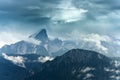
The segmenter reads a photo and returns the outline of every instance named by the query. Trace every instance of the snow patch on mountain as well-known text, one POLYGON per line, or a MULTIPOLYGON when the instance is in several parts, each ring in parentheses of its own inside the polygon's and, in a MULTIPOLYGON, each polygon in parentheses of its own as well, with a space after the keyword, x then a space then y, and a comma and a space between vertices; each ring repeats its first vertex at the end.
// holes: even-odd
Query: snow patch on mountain
POLYGON ((83 77, 84 80, 94 77, 94 75, 89 73, 88 72, 84 78, 83 77))
POLYGON ((44 47, 48 52, 48 44, 45 44, 44 47))
POLYGON ((82 68, 81 72, 84 73, 88 72, 92 70, 92 71, 96 69, 95 68, 87 67, 83 69, 82 68))
POLYGON ((120 80, 120 76, 111 76, 109 77, 115 80, 120 80))
POLYGON ((48 56, 42 57, 44 56, 40 56, 38 59, 39 62, 45 63, 47 61, 52 61, 54 58, 48 56))
POLYGON ((37 40, 33 38, 29 38, 25 39, 26 42, 31 43, 36 45, 40 45, 41 41, 39 40, 37 40))
POLYGON ((120 72, 120 70, 107 68, 104 68, 105 71, 109 72, 113 72, 117 74, 119 74, 120 72))
POLYGON ((114 63, 115 67, 120 67, 120 61, 115 60, 114 63))

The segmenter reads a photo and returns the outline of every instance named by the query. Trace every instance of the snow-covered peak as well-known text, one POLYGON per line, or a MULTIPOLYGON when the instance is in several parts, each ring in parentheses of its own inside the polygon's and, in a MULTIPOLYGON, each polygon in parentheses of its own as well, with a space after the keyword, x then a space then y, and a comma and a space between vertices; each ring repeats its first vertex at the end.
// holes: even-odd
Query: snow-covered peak
POLYGON ((28 37, 32 38, 31 37, 36 39, 37 40, 41 40, 39 41, 45 42, 49 40, 46 29, 42 29, 42 30, 28 37))

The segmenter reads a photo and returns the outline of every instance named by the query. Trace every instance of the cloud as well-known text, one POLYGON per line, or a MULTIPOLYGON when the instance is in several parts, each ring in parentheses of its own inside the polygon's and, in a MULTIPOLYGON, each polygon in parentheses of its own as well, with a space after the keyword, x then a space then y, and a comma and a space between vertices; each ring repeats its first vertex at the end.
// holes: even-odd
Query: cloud
POLYGON ((3 58, 5 58, 7 60, 11 61, 12 63, 21 67, 24 67, 25 69, 24 58, 20 56, 13 57, 15 56, 9 56, 4 53, 2 53, 3 58))
POLYGON ((80 48, 90 50, 96 51, 105 54, 103 53, 108 53, 109 51, 108 47, 107 47, 102 44, 103 42, 110 43, 111 43, 111 39, 112 40, 109 36, 105 35, 101 35, 96 33, 86 34, 81 34, 81 32, 75 31, 74 31, 70 34, 67 35, 69 36, 62 40, 66 40, 64 39, 69 40, 70 40, 77 43, 78 45, 79 43, 78 48, 80 48))
POLYGON ((35 24, 34 26, 27 24, 20 23, 14 22, 16 23, 12 22, 11 23, 5 24, 1 24, 0 27, 0 41, 1 45, 0 43, 0 48, 3 46, 7 44, 8 45, 13 44, 19 41, 24 40, 31 43, 38 44, 41 42, 36 40, 35 40, 31 38, 29 38, 27 37, 34 33, 38 31, 39 29, 40 28, 42 27, 37 27, 35 29, 35 24), (33 29, 34 27, 34 31, 33 29))
POLYGON ((8 16, 9 18, 9 19, 14 21, 15 20, 19 21, 23 21, 23 20, 27 22, 28 20, 28 22, 37 23, 39 22, 40 23, 44 18, 45 20, 46 21, 42 23, 46 24, 45 23, 53 20, 54 21, 60 21, 69 22, 81 20, 86 16, 84 15, 87 11, 87 10, 80 8, 81 9, 74 7, 76 6, 72 5, 72 0, 64 1, 66 0, 58 1, 60 0, 56 1, 52 1, 52 0, 50 1, 36 0, 33 2, 31 1, 33 0, 31 0, 28 2, 24 0, 23 0, 19 3, 16 2, 18 1, 12 1, 12 3, 3 2, 1 2, 7 6, 2 5, 1 8, 2 11, 7 11, 7 14, 3 14, 4 16, 3 20, 4 19, 8 20, 8 16), (63 6, 65 7, 62 7, 63 6))
POLYGON ((38 61, 43 63, 47 61, 52 61, 54 58, 46 56, 44 57, 43 58, 42 56, 38 58, 38 61))
MULTIPOLYGON (((12 24, 8 24, 6 25, 0 25, 1 30, 0 33, 0 44, 1 42, 0 47, 3 47, 1 46, 8 44, 6 45, 14 44, 14 43, 19 41, 22 40, 26 39, 28 35, 29 34, 21 33, 17 32, 17 31, 15 27, 16 26, 18 25, 12 24), (2 27, 2 28, 1 29, 1 27, 2 27)), ((20 28, 19 31, 21 31, 20 28)))
POLYGON ((7 12, 7 14, 3 14, 2 12, 2 15, 4 15, 4 18, 1 19, 7 19, 9 18, 11 22, 11 18, 13 20, 21 21, 19 22, 23 21, 35 23, 40 23, 44 17, 46 19, 45 22, 48 22, 52 20, 63 21, 67 22, 83 20, 84 18, 89 19, 94 19, 98 16, 105 15, 110 13, 115 10, 115 11, 120 9, 119 3, 120 1, 118 0, 110 0, 112 1, 106 0, 66 0, 44 0, 28 0, 30 1, 22 0, 22 1, 18 3, 17 0, 1 0, 0 3, 0 11, 5 12, 7 12), (63 15, 64 14, 66 15, 63 15))
POLYGON ((0 44, 1 42, 0 47, 1 47, 6 44, 8 44, 9 45, 21 40, 22 38, 23 40, 23 36, 20 34, 7 32, 6 31, 4 32, 0 32, 0 44))
POLYGON ((106 56, 109 52, 110 52, 111 55, 110 49, 109 51, 109 46, 114 46, 112 45, 114 44, 110 44, 108 43, 112 43, 110 42, 113 41, 110 36, 106 35, 102 35, 95 33, 90 33, 88 34, 87 32, 87 34, 79 32, 80 31, 74 30, 73 32, 69 33, 59 39, 62 39, 64 41, 73 41, 71 42, 75 43, 76 46, 72 46, 73 48, 77 48, 75 47, 80 48, 90 50, 96 51, 103 54, 105 53, 106 56), (108 46, 107 46, 102 43, 106 43, 109 44, 110 45, 108 46))
POLYGON ((58 21, 71 22, 82 20, 85 16, 85 13, 88 11, 84 9, 75 8, 77 7, 73 6, 71 0, 65 1, 64 0, 57 6, 57 10, 58 9, 52 17, 53 22, 54 21, 58 21))
POLYGON ((6 44, 8 44, 6 42, 2 41, 0 41, 0 48, 1 48, 6 44))
MULTIPOLYGON (((0 5, 0 11, 2 11, 2 15, 1 13, 0 15, 2 18, 1 22, 2 21, 6 20, 9 21, 17 21, 19 22, 31 24, 31 23, 47 25, 46 24, 49 26, 49 23, 60 22, 77 22, 82 26, 85 28, 87 23, 88 25, 87 26, 92 27, 95 23, 97 26, 99 23, 98 17, 104 16, 110 14, 112 12, 116 12, 117 10, 119 14, 119 0, 110 0, 112 1, 106 0, 66 0, 68 1, 64 0, 34 0, 34 3, 33 0, 25 1, 27 0, 22 0, 22 1, 18 3, 17 0, 9 0, 11 1, 5 0, 1 0, 0 5), (89 25, 89 24, 92 21, 94 21, 90 24, 94 24, 93 25, 89 25), (81 25, 82 23, 84 22, 84 25, 81 25), (3 13, 3 12, 7 12, 8 13, 3 13), (84 21, 82 22, 80 21, 84 21), (87 20, 84 20, 85 19, 87 20)), ((116 21, 116 18, 114 18, 113 21, 110 25, 116 21)), ((112 16, 108 16, 109 18, 105 20, 108 21, 110 20, 108 19, 112 16)), ((102 21, 104 22, 102 26, 103 26, 106 22, 102 21)), ((109 28, 113 27, 113 25, 109 27, 109 28)), ((79 25, 75 25, 73 26, 77 26, 79 25)), ((117 22, 115 23, 118 23, 118 19, 117 22)), ((55 23, 58 24, 59 26, 59 23, 55 23)), ((97 28, 100 27, 99 25, 97 28)), ((104 28, 106 26, 105 24, 104 28)), ((115 16, 114 14, 113 16, 115 16)), ((96 27, 94 28, 96 29, 96 27)))
MULTIPOLYGON (((89 42, 90 44, 93 43, 92 46, 97 46, 96 47, 97 49, 98 47, 98 52, 99 50, 102 54, 102 52, 107 53, 108 53, 108 51, 107 47, 103 46, 101 42, 104 41, 105 42, 109 42, 110 40, 111 39, 107 36, 101 36, 97 34, 89 34, 82 38, 84 40, 82 41, 89 42)), ((94 48, 95 48, 95 47, 94 47, 94 48)))
POLYGON ((119 47, 120 45, 120 40, 116 40, 115 42, 114 40, 114 44, 118 45, 119 47))

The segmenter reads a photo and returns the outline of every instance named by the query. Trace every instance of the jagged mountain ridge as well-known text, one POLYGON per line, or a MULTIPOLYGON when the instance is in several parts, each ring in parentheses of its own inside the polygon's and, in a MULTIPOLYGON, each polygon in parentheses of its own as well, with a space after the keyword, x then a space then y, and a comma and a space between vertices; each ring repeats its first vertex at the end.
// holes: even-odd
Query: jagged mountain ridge
POLYGON ((13 54, 33 54, 31 53, 35 54, 39 54, 43 55, 41 54, 45 55, 49 55, 47 51, 43 46, 39 45, 38 45, 24 41, 19 41, 21 42, 18 42, 14 44, 10 45, 6 45, 4 46, 0 49, 0 53, 13 54))
POLYGON ((8 45, 3 46, 0 50, 0 53, 13 54, 31 54, 35 53, 33 54, 38 54, 46 56, 55 56, 53 57, 59 56, 71 49, 76 48, 78 48, 78 45, 76 45, 76 42, 70 41, 64 41, 60 39, 56 38, 51 40, 48 36, 47 33, 46 29, 42 29, 42 30, 36 33, 29 36, 29 39, 33 38, 34 39, 38 41, 39 42, 40 42, 39 44, 35 44, 30 42, 31 41, 27 41, 23 40, 18 42, 14 44, 8 45))
POLYGON ((8 45, 3 46, 0 50, 0 53, 13 54, 34 54, 32 53, 37 54, 38 54, 46 56, 51 56, 51 53, 59 51, 62 47, 61 48, 62 44, 62 41, 58 39, 50 40, 48 37, 47 33, 45 29, 42 29, 41 31, 37 33, 30 36, 29 37, 29 38, 33 38, 38 41, 40 41, 40 44, 36 44, 26 41, 23 40, 18 42, 14 44, 8 45))
POLYGON ((38 54, 46 56, 52 56, 57 57, 55 56, 60 56, 66 52, 71 49, 77 48, 89 50, 93 50, 103 54, 105 54, 102 50, 106 49, 105 50, 105 53, 107 50, 108 54, 106 54, 107 56, 119 54, 118 52, 119 52, 118 50, 120 46, 117 44, 114 43, 116 42, 111 42, 101 41, 101 44, 99 45, 95 44, 97 43, 82 40, 78 41, 64 40, 58 39, 60 38, 50 39, 47 33, 47 30, 46 29, 42 29, 42 30, 34 34, 30 35, 28 39, 29 41, 23 40, 18 42, 14 44, 8 45, 3 46, 0 50, 0 53, 15 54, 38 54), (31 39, 34 39, 35 41, 35 43, 30 41, 31 39), (36 43, 37 40, 37 45, 36 43), (101 46, 102 48, 99 47, 101 46), (112 54, 115 53, 117 54, 112 54))

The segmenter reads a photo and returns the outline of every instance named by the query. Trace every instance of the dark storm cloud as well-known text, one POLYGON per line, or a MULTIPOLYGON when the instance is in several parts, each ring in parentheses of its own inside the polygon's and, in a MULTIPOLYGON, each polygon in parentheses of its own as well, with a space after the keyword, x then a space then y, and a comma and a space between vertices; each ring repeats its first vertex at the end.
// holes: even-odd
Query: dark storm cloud
POLYGON ((40 3, 40 0, 33 0, 35 1, 31 0, 22 0, 19 2, 15 0, 3 0, 1 1, 0 2, 0 17, 2 18, 0 18, 2 21, 7 20, 11 20, 15 21, 13 20, 17 21, 16 20, 20 21, 18 20, 23 21, 21 20, 25 21, 29 21, 32 22, 32 21, 37 23, 38 21, 42 21, 42 20, 47 22, 47 18, 48 20, 50 19, 42 14, 45 14, 46 12, 48 10, 44 9, 45 7, 46 5, 47 7, 46 2, 45 4, 42 0, 40 3), (45 10, 46 10, 46 11, 42 11, 45 10), (36 17, 36 21, 35 19, 36 17))
POLYGON ((88 9, 89 10, 86 16, 87 16, 87 19, 91 19, 92 20, 93 19, 94 21, 96 17, 109 14, 110 13, 117 10, 120 10, 120 0, 78 0, 80 1, 76 0, 73 0, 73 4, 77 7, 79 8, 88 9))
MULTIPOLYGON (((61 11, 65 12, 64 8, 62 8, 62 9, 57 6, 61 4, 61 7, 62 7, 64 6, 60 3, 63 1, 64 2, 66 1, 64 0, 22 0, 18 2, 19 1, 13 0, 1 0, 0 3, 0 16, 2 20, 2 21, 7 20, 11 20, 15 21, 14 20, 30 22, 37 23, 39 24, 39 22, 42 23, 46 22, 47 23, 52 21, 54 17, 53 15, 54 15, 58 14, 57 16, 62 16, 59 14, 58 13, 62 12, 61 11)), ((110 0, 112 1, 106 0, 71 0, 73 1, 69 0, 65 2, 70 2, 71 1, 72 6, 70 7, 75 6, 77 10, 82 9, 88 10, 88 12, 86 14, 87 19, 96 20, 97 15, 98 16, 105 15, 111 12, 111 10, 119 10, 120 6, 119 3, 120 1, 118 0, 110 0)), ((57 17, 57 18, 58 22, 59 20, 63 20, 65 18, 58 19, 60 17, 57 17)), ((56 19, 56 17, 55 17, 54 22, 56 19)), ((67 6, 67 3, 66 4, 67 6)))
MULTIPOLYGON (((120 4, 120 0, 19 0, 21 1, 13 0, 1 0, 0 3, 0 22, 1 24, 5 23, 7 24, 11 23, 16 25, 16 30, 19 25, 17 26, 18 23, 26 24, 21 26, 19 27, 24 30, 25 26, 28 29, 29 25, 33 26, 37 28, 39 27, 43 27, 43 25, 47 25, 45 28, 49 29, 52 32, 56 31, 58 33, 64 32, 62 33, 70 32, 74 30, 78 30, 82 32, 93 33, 99 33, 103 32, 102 28, 104 31, 103 35, 104 33, 108 33, 110 32, 106 30, 111 30, 111 31, 112 32, 116 32, 112 30, 118 30, 120 25, 119 24, 120 17, 119 16, 120 10, 119 12, 120 4), (72 27, 69 29, 67 28, 72 27), (28 27, 26 25, 28 24, 28 27)), ((34 27, 29 27, 31 28, 33 28, 34 27)), ((118 31, 117 32, 118 34, 118 31)))

